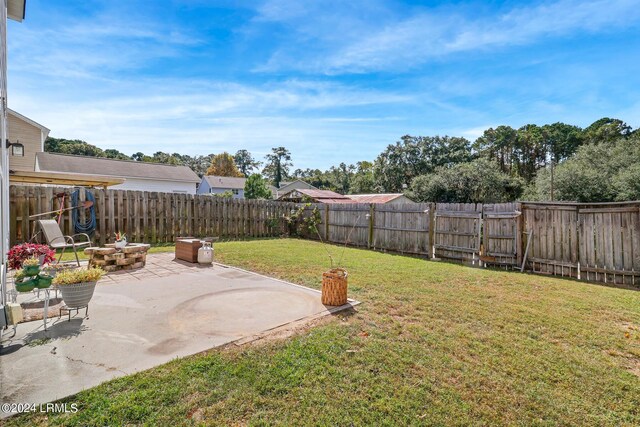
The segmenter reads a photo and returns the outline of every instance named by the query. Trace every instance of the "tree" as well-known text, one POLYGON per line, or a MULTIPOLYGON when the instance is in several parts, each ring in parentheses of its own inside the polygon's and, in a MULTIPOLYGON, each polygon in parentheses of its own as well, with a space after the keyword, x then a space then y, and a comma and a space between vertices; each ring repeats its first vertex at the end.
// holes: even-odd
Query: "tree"
POLYGON ((270 199, 272 196, 272 194, 268 187, 266 180, 262 178, 259 174, 251 174, 247 179, 245 183, 244 190, 244 197, 247 199, 270 199))
POLYGON ((352 194, 358 194, 375 193, 375 182, 373 172, 373 162, 361 161, 356 164, 356 171, 351 181, 350 192, 352 194))
POLYGON ((496 162, 482 158, 469 162, 457 164, 451 167, 440 166, 431 174, 416 177, 412 182, 411 187, 406 195, 413 200, 420 202, 448 202, 471 203, 496 203, 514 201, 522 194, 524 183, 521 178, 511 176, 501 171, 500 165, 496 162))
POLYGON ((288 176, 290 166, 292 165, 290 152, 284 147, 272 148, 272 153, 265 156, 267 162, 265 167, 263 170, 263 174, 272 180, 276 188, 279 188, 282 180, 288 176))
POLYGON ((515 153, 517 145, 517 131, 509 126, 499 126, 495 129, 491 128, 484 131, 483 135, 476 139, 473 146, 480 156, 481 156, 498 163, 502 171, 509 174, 515 173, 516 167, 517 157, 515 153))
POLYGON ((193 157, 186 155, 182 156, 182 163, 190 168, 200 177, 204 176, 208 168, 211 164, 212 159, 214 155, 212 153, 208 155, 198 155, 193 157))
POLYGON ((96 157, 104 157, 104 151, 96 146, 90 144, 85 141, 79 140, 69 140, 61 138, 56 138, 48 137, 45 141, 45 151, 59 153, 77 155, 96 157))
POLYGON ((572 156, 576 151, 585 141, 583 130, 579 127, 559 122, 542 126, 543 137, 551 160, 556 164, 572 156))
POLYGON ((411 183, 412 179, 418 176, 430 173, 438 166, 451 166, 455 164, 472 160, 471 146, 470 142, 464 138, 444 136, 426 137, 420 136, 416 137, 405 135, 396 143, 388 146, 386 150, 382 152, 374 162, 374 174, 377 190, 385 192, 401 192, 411 183))
POLYGON ((247 149, 243 149, 236 152, 234 159, 236 166, 245 177, 249 177, 252 171, 260 166, 261 162, 255 160, 247 149))
POLYGON ((632 132, 632 128, 621 120, 606 117, 598 120, 593 123, 584 130, 584 137, 587 143, 594 144, 612 142, 620 138, 629 136, 632 132))
MULTIPOLYGON (((636 200, 640 199, 640 146, 640 133, 629 137, 620 137, 617 141, 597 144, 586 144, 579 147, 574 156, 557 165, 554 171, 554 200, 589 202, 603 202, 636 200)), ((551 186, 551 172, 549 167, 540 171, 534 182, 525 194, 525 199, 536 200, 550 200, 551 186)))
POLYGON ((355 170, 355 166, 351 165, 348 166, 344 163, 340 163, 340 166, 332 166, 326 174, 330 182, 331 188, 341 194, 348 194, 350 190, 351 181, 355 170))
POLYGON ((529 183, 535 177, 537 170, 547 165, 547 148, 545 136, 541 127, 534 124, 528 124, 518 129, 517 134, 517 141, 515 150, 516 164, 516 174, 523 178, 529 183))
POLYGON ((130 157, 116 149, 107 149, 105 150, 104 151, 104 156, 107 158, 123 160, 131 160, 131 157, 130 157))
POLYGON ((233 177, 243 177, 242 173, 238 170, 235 164, 233 157, 227 152, 220 153, 222 154, 213 155, 211 160, 211 164, 207 170, 206 175, 224 176, 233 177))
POLYGON ((331 183, 327 176, 327 173, 322 171, 319 169, 311 169, 309 168, 304 170, 300 169, 296 169, 293 174, 291 178, 300 179, 319 189, 331 189, 331 183))
POLYGON ((132 160, 139 161, 144 161, 145 156, 144 153, 140 152, 136 152, 131 156, 132 160))

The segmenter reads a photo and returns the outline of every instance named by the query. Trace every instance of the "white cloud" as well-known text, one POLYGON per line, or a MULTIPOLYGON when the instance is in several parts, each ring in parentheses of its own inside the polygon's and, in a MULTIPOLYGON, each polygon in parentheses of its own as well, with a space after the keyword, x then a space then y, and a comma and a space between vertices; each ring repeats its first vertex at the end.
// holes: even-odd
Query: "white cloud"
POLYGON ((481 51, 515 45, 532 44, 545 37, 564 37, 587 32, 614 31, 636 25, 640 17, 640 10, 637 0, 594 0, 590 1, 560 0, 555 2, 544 2, 536 5, 514 8, 508 11, 492 15, 481 14, 476 18, 473 10, 463 5, 458 9, 413 9, 408 16, 400 18, 391 14, 379 20, 376 27, 365 26, 359 16, 349 18, 345 15, 332 9, 325 10, 324 14, 336 20, 335 15, 342 17, 333 23, 339 28, 348 27, 359 30, 342 32, 325 24, 322 18, 311 21, 307 15, 294 14, 286 17, 285 23, 299 32, 314 38, 308 43, 305 55, 300 56, 301 49, 284 47, 277 51, 265 65, 257 70, 264 71, 292 68, 333 74, 366 72, 384 70, 404 70, 453 53, 481 51), (326 33, 340 36, 339 41, 331 40, 326 33), (321 24, 312 26, 318 20, 321 24))
POLYGON ((353 161, 360 160, 364 148, 372 141, 380 146, 396 137, 399 131, 389 128, 389 123, 399 119, 384 116, 368 115, 368 108, 404 102, 411 98, 407 96, 322 82, 296 80, 252 86, 235 83, 188 82, 171 80, 145 80, 132 83, 111 84, 105 93, 75 92, 67 89, 29 92, 18 87, 9 97, 10 107, 50 128, 52 136, 82 139, 104 148, 115 148, 128 154, 140 151, 151 153, 158 151, 178 152, 186 154, 200 154, 245 148, 260 156, 276 145, 284 145, 292 148, 299 147, 296 165, 302 167, 317 165, 319 161, 328 162, 341 154, 354 156, 353 161), (327 150, 321 160, 313 155, 311 150, 300 148, 312 141, 315 148, 327 150), (335 147, 353 144, 354 151, 349 155, 349 149, 335 151, 335 147), (343 117, 333 115, 341 108, 350 111, 343 117), (177 88, 168 94, 167 88, 177 88))

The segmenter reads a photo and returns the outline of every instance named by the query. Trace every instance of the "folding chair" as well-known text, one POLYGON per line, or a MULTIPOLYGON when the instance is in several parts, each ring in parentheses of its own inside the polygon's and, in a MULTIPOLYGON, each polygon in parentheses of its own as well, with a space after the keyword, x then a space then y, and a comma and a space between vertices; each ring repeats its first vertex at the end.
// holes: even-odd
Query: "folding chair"
POLYGON ((73 249, 76 260, 78 266, 80 266, 77 250, 79 248, 92 245, 91 239, 88 234, 84 233, 75 234, 72 236, 64 236, 58 224, 55 220, 38 220, 37 222, 49 246, 54 250, 63 249, 58 259, 56 264, 59 263, 66 249, 69 248, 73 249), (86 241, 75 242, 75 237, 84 236, 86 241))

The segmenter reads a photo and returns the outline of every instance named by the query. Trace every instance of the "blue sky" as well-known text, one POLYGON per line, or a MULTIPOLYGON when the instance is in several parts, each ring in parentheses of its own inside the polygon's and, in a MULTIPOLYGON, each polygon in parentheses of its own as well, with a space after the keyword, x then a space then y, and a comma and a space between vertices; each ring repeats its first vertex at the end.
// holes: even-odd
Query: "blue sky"
POLYGON ((8 24, 9 106, 52 129, 51 136, 83 139, 104 148, 116 148, 126 153, 164 151, 195 155, 247 149, 261 158, 273 147, 283 145, 291 150, 295 167, 325 168, 338 163, 374 159, 385 147, 403 135, 456 135, 474 139, 486 128, 503 124, 519 127, 527 123, 545 124, 559 121, 584 126, 604 116, 618 117, 635 127, 640 127, 640 10, 639 0, 510 2, 490 1, 420 2, 404 1, 309 1, 289 0, 245 1, 59 1, 28 0, 26 21, 8 24))

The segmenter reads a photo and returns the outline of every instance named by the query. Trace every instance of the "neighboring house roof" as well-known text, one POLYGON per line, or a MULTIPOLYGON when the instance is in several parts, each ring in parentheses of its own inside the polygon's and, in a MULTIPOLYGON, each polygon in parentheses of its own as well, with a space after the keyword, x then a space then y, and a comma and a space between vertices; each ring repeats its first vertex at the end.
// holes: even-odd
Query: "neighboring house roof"
POLYGON ((36 156, 36 162, 40 171, 63 172, 68 173, 89 174, 157 180, 191 182, 198 183, 201 179, 188 167, 163 164, 113 159, 71 155, 55 153, 39 152, 36 156))
POLYGON ((349 198, 359 203, 380 203, 382 204, 390 202, 400 197, 403 197, 404 195, 400 193, 394 194, 368 194, 348 195, 349 198))
POLYGON ((43 132, 45 133, 45 137, 49 135, 50 129, 19 113, 11 109, 7 108, 7 112, 12 115, 19 119, 28 123, 35 127, 39 128, 43 132))
POLYGON ((338 193, 329 190, 307 189, 294 189, 279 197, 279 199, 294 199, 306 196, 320 203, 355 203, 351 199, 338 193))
POLYGON ((244 189, 246 180, 246 178, 242 177, 236 177, 214 176, 204 176, 203 178, 208 184, 212 188, 237 189, 244 189))
POLYGON ((281 182, 280 188, 278 189, 279 193, 283 194, 294 188, 299 188, 301 187, 296 187, 294 186, 302 184, 302 188, 314 189, 318 189, 316 187, 302 180, 298 179, 295 180, 290 182, 281 182))

